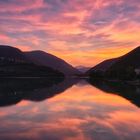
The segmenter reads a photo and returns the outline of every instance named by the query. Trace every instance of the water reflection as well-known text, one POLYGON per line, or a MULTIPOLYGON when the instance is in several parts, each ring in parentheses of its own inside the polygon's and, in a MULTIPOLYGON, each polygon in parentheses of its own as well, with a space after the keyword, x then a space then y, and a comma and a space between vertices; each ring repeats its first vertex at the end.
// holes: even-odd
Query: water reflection
POLYGON ((106 94, 109 93, 113 93, 115 90, 101 90, 97 88, 89 84, 85 81, 78 82, 74 80, 67 80, 60 83, 55 84, 55 88, 50 87, 44 87, 37 90, 28 93, 22 100, 15 105, 0 108, 0 123, 1 121, 0 130, 0 139, 5 140, 31 140, 29 139, 38 140, 113 140, 139 140, 140 134, 140 120, 138 116, 140 115, 140 109, 129 101, 126 97, 124 98, 119 95, 115 94, 106 94), (51 94, 56 93, 50 98, 38 99, 47 92, 51 94), (27 96, 29 93, 33 93, 34 97, 27 96), (42 101, 40 102, 32 102, 28 100, 37 101, 42 101), (60 92, 62 94, 56 94, 60 92))
POLYGON ((97 80, 93 80, 88 82, 90 83, 90 84, 102 90, 107 93, 117 94, 118 95, 125 98, 134 104, 138 107, 140 107, 140 87, 138 86, 132 85, 122 82, 116 82, 97 80))
POLYGON ((53 79, 49 80, 44 78, 31 79, 33 78, 19 79, 10 78, 8 79, 1 79, 0 82, 0 106, 6 106, 16 104, 21 101, 27 99, 25 100, 38 101, 42 101, 48 98, 50 98, 60 93, 65 91, 66 89, 70 87, 78 81, 79 80, 73 79, 53 79))

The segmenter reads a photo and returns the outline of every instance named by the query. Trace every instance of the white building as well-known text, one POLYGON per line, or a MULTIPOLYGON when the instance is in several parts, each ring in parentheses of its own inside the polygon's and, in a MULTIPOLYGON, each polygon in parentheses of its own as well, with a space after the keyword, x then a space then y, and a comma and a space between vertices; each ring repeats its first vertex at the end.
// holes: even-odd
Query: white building
POLYGON ((140 68, 136 68, 138 69, 135 69, 136 75, 140 75, 140 68))

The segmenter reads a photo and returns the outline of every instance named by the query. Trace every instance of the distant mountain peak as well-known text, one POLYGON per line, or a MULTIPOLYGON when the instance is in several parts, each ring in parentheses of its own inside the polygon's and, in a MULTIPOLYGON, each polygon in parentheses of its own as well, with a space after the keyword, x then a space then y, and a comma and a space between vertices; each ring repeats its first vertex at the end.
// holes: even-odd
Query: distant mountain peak
POLYGON ((75 67, 77 68, 75 69, 77 69, 81 72, 84 73, 90 69, 92 67, 88 67, 80 65, 75 67))

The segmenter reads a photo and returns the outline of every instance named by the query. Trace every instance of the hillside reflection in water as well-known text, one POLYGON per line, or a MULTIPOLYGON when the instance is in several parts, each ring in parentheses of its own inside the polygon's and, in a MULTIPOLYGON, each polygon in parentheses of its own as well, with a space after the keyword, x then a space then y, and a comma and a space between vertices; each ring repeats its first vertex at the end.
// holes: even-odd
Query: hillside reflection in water
POLYGON ((139 140, 140 134, 140 118, 139 120, 140 112, 140 88, 118 83, 113 84, 104 82, 94 81, 90 82, 91 84, 83 80, 73 79, 65 79, 64 81, 52 82, 49 84, 45 83, 44 85, 40 82, 35 83, 30 86, 28 82, 22 81, 16 83, 10 84, 10 80, 8 83, 1 82, 0 91, 0 139, 3 140, 31 140, 29 139, 38 140, 104 140, 139 140))

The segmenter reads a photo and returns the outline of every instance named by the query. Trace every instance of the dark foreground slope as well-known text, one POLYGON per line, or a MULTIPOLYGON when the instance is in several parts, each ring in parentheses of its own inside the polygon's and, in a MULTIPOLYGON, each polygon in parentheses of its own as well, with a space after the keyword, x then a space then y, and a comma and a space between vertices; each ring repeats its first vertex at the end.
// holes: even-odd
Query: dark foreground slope
POLYGON ((117 79, 127 80, 131 80, 139 77, 138 73, 135 71, 139 71, 140 69, 140 47, 137 47, 137 48, 133 50, 125 55, 121 56, 121 57, 108 60, 105 61, 99 64, 88 71, 87 74, 88 75, 92 78, 97 77, 101 77, 117 79))
POLYGON ((123 79, 130 79, 135 78, 136 74, 136 70, 139 69, 140 69, 140 47, 137 47, 137 48, 133 50, 125 55, 121 57, 120 58, 117 62, 116 62, 108 69, 106 74, 110 77, 115 77, 123 79))
POLYGON ((43 66, 39 66, 31 62, 22 51, 16 48, 10 46, 0 45, 0 77, 33 77, 51 77, 53 76, 58 77, 65 76, 62 73, 49 67, 43 66))
POLYGON ((16 48, 10 46, 4 45, 0 45, 0 65, 5 64, 10 64, 25 63, 29 63, 28 60, 22 51, 16 48))

